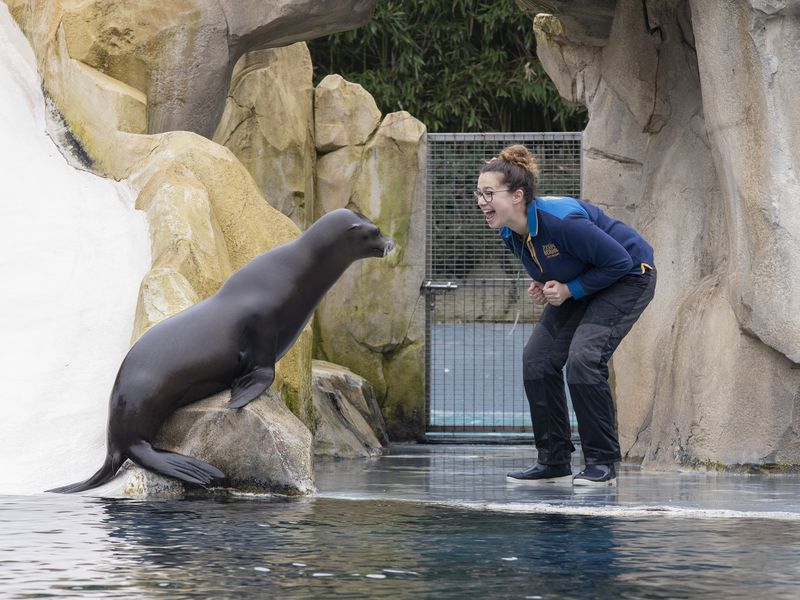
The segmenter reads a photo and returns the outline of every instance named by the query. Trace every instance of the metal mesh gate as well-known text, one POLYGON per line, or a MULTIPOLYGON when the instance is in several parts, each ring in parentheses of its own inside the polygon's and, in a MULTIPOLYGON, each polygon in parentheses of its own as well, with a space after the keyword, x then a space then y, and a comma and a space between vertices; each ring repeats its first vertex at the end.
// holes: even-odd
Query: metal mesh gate
POLYGON ((512 436, 527 438, 531 436, 530 417, 522 383, 521 352, 541 309, 526 296, 530 279, 516 258, 508 252, 497 232, 488 228, 472 197, 480 166, 507 145, 522 143, 536 156, 540 169, 537 194, 581 196, 581 133, 489 133, 485 134, 428 134, 427 180, 428 184, 426 280, 423 284, 426 302, 426 414, 426 436, 430 441, 471 438, 488 439, 499 435, 507 441, 512 436))

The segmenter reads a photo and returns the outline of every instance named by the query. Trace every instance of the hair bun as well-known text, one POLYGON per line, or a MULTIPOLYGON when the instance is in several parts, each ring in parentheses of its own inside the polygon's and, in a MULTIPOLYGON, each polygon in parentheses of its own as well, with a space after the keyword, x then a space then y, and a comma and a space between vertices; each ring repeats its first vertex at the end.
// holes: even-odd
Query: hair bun
POLYGON ((514 164, 531 172, 534 176, 538 178, 539 172, 538 165, 535 159, 530 153, 526 147, 520 144, 516 144, 504 148, 500 153, 499 158, 507 162, 514 164))

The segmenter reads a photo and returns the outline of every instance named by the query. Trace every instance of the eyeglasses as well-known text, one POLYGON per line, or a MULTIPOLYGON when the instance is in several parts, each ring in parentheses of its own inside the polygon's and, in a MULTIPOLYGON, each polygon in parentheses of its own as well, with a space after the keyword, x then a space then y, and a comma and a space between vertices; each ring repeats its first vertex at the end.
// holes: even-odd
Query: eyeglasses
POLYGON ((486 191, 474 190, 473 195, 476 202, 482 199, 487 203, 491 203, 493 200, 493 195, 499 192, 512 191, 509 189, 501 189, 497 190, 484 190, 486 191))

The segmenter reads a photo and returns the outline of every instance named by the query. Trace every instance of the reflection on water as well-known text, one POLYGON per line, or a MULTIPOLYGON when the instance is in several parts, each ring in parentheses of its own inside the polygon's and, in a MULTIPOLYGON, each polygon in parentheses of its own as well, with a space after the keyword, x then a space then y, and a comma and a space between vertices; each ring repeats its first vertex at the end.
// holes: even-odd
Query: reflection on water
POLYGON ((459 597, 526 598, 679 598, 688 597, 751 598, 796 598, 800 589, 800 523, 743 519, 670 519, 661 517, 629 518, 555 514, 519 514, 451 508, 413 502, 324 498, 195 500, 150 502, 118 501, 45 495, 33 497, 0 497, 0 595, 15 597, 46 595, 82 597, 232 597, 240 595, 289 598, 330 597, 395 598, 459 597))

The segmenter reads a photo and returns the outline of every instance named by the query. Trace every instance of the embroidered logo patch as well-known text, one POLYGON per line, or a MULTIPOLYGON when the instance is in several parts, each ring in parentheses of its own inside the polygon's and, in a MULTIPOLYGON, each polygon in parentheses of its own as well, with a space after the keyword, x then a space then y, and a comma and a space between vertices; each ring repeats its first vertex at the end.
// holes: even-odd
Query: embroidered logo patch
POLYGON ((552 258, 560 255, 559 250, 557 246, 552 243, 542 245, 542 249, 546 257, 552 258))

